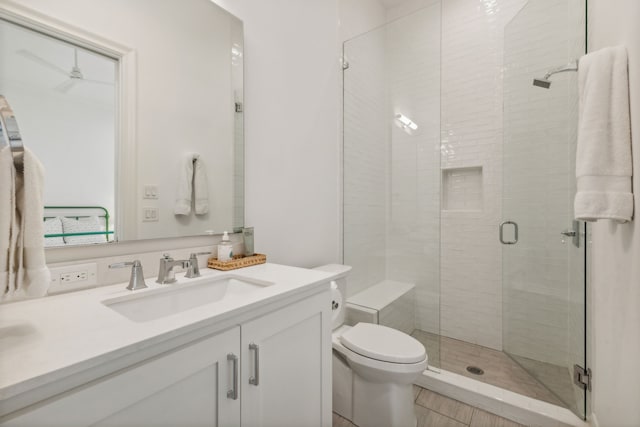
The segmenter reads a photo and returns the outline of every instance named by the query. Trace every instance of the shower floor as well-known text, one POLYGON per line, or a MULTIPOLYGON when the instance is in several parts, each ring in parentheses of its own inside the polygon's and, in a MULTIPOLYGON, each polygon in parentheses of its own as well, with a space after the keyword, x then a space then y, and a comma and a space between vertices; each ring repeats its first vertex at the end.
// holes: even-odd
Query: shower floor
POLYGON ((415 329, 412 336, 418 340, 426 347, 430 365, 530 397, 557 405, 575 411, 576 398, 571 377, 567 368, 523 358, 517 356, 517 362, 503 352, 458 340, 415 329), (485 371, 483 375, 476 375, 467 371, 468 366, 478 367, 485 371), (537 373, 549 388, 544 385, 523 368, 524 366, 537 373))

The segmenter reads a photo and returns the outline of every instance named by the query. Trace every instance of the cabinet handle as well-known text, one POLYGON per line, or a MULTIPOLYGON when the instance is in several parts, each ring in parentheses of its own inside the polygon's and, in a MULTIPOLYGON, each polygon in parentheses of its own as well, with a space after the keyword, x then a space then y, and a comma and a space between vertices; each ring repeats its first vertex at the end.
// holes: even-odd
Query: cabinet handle
POLYGON ((254 352, 254 376, 250 377, 249 380, 249 384, 257 386, 259 385, 259 347, 258 345, 254 343, 250 343, 249 346, 249 350, 253 350, 254 352))
POLYGON ((238 361, 238 357, 230 352, 227 356, 227 361, 232 361, 233 365, 233 380, 232 389, 227 391, 227 397, 234 400, 238 400, 238 380, 239 376, 238 367, 239 369, 238 361))

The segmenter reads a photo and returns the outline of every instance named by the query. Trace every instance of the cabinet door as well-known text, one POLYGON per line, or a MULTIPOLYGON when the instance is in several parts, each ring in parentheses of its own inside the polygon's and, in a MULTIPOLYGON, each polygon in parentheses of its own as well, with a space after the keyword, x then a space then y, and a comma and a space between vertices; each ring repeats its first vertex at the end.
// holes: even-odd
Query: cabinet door
POLYGON ((242 324, 242 427, 308 427, 331 426, 331 337, 330 298, 327 292, 312 297, 246 323, 242 324))
POLYGON ((180 427, 197 426, 240 426, 240 400, 226 397, 233 384, 233 361, 226 358, 229 353, 239 355, 239 327, 230 330, 182 347, 88 384, 28 409, 23 414, 3 422, 2 426, 101 426, 144 427, 153 426, 180 427))

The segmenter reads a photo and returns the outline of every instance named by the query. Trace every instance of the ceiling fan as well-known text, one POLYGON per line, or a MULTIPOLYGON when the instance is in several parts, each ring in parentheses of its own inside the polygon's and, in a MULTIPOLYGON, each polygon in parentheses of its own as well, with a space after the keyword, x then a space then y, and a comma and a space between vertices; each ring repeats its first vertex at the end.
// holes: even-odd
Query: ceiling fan
POLYGON ((70 71, 66 70, 51 62, 46 60, 39 56, 25 49, 21 49, 15 52, 28 59, 68 77, 64 81, 57 85, 54 89, 62 93, 67 93, 75 86, 82 83, 88 83, 113 86, 112 82, 103 81, 86 78, 78 65, 78 49, 74 47, 74 63, 70 71))

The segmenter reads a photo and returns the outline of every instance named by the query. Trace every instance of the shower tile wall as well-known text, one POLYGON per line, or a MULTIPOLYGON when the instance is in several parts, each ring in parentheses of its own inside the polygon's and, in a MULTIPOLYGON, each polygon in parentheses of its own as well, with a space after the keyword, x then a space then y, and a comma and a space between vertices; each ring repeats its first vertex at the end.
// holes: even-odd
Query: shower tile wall
POLYGON ((501 219, 502 165, 502 89, 503 37, 505 25, 527 1, 523 0, 494 0, 490 1, 448 0, 442 2, 442 132, 441 141, 442 169, 482 167, 482 208, 467 210, 442 210, 441 325, 442 335, 500 350, 502 349, 502 301, 501 250, 497 234, 497 225, 501 219))
POLYGON ((345 44, 344 55, 350 65, 348 71, 344 73, 344 229, 344 263, 353 267, 349 280, 348 295, 352 295, 386 278, 386 230, 388 189, 389 123, 386 92, 385 30, 372 31, 345 44))

